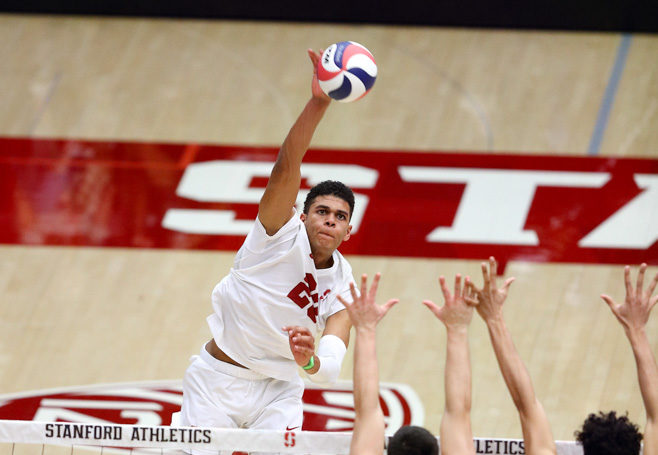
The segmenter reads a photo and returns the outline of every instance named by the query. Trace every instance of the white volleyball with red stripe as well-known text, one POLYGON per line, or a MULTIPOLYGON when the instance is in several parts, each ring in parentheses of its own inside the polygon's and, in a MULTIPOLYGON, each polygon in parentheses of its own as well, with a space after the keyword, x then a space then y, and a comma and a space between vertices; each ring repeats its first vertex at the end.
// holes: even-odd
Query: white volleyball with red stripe
POLYGON ((358 43, 350 41, 344 41, 331 45, 324 51, 318 64, 318 80, 321 88, 330 97, 340 102, 350 102, 362 98, 370 91, 377 77, 377 66, 373 56, 368 49, 358 43))

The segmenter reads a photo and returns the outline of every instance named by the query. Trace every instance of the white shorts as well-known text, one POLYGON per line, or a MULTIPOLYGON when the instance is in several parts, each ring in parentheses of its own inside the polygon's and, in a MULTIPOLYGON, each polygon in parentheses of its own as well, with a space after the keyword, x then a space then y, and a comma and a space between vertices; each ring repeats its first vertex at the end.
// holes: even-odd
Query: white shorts
POLYGON ((183 402, 181 410, 180 425, 186 426, 288 430, 301 430, 303 415, 302 397, 305 385, 300 377, 296 382, 283 381, 267 377, 251 370, 236 366, 216 359, 207 352, 204 344, 199 356, 193 356, 183 379, 183 402))

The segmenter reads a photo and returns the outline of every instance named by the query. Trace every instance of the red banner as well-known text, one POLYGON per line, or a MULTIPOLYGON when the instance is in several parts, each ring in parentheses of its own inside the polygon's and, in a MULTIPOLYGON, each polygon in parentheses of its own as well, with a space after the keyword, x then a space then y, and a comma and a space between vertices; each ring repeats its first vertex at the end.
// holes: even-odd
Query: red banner
MULTIPOLYGON (((519 260, 546 262, 631 263, 658 263, 658 159, 601 158, 504 154, 476 154, 330 150, 310 149, 302 167, 304 189, 326 179, 340 180, 355 189, 356 206, 352 221, 357 232, 340 247, 344 254, 444 258, 481 259, 493 254, 502 261, 519 260)), ((24 139, 4 138, 0 142, 0 244, 63 245, 237 250, 257 213, 257 206, 276 155, 277 148, 24 139)))

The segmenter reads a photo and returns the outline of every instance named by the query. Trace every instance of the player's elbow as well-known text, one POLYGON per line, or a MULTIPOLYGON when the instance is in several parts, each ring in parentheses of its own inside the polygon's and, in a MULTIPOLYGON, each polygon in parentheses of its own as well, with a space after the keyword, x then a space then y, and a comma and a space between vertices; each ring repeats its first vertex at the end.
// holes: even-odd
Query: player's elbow
POLYGON ((298 162, 294 161, 285 153, 280 153, 272 169, 270 177, 270 181, 274 180, 275 182, 280 181, 286 182, 291 180, 296 181, 301 179, 300 165, 298 162))
POLYGON ((381 408, 378 399, 372 400, 355 400, 354 407, 356 418, 359 418, 359 416, 370 416, 373 420, 377 418, 381 418, 382 422, 384 418, 382 409, 381 408))
POLYGON ((451 403, 450 405, 446 405, 446 410, 452 414, 461 416, 470 415, 471 409, 471 400, 463 400, 457 403, 451 403))

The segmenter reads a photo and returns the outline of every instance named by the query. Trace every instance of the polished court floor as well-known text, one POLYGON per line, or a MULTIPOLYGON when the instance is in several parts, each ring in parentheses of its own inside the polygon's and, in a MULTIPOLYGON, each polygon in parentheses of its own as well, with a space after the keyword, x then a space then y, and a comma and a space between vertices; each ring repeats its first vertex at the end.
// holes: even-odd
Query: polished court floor
MULTIPOLYGON (((310 66, 304 51, 347 39, 366 44, 378 60, 379 75, 373 92, 357 103, 331 106, 311 145, 322 149, 511 154, 545 156, 658 159, 658 37, 646 35, 451 29, 440 28, 26 16, 0 15, 0 135, 7 137, 208 144, 278 147, 309 95, 310 66)), ((0 248, 0 393, 89 384, 182 378, 189 358, 210 335, 205 322, 213 286, 231 267, 233 252, 207 250, 116 248, 6 244, 0 248)), ((556 439, 573 439, 573 431, 589 411, 619 409, 643 426, 644 416, 631 352, 622 331, 599 296, 603 292, 623 299, 622 265, 515 260, 507 264, 505 275, 516 277, 505 312, 517 346, 533 378, 537 394, 547 410, 556 439)), ((437 433, 443 408, 444 329, 419 302, 426 298, 441 300, 436 277, 460 273, 478 277, 479 261, 447 257, 423 258, 370 256, 348 255, 356 274, 382 272, 381 300, 397 296, 402 302, 381 324, 378 348, 381 380, 410 384, 424 402, 427 426, 437 433)), ((473 424, 475 436, 520 437, 519 423, 495 362, 484 325, 475 317, 470 336, 473 371, 473 424)), ((350 379, 352 358, 350 349, 340 377, 350 379)), ((647 330, 657 352, 656 315, 647 330)), ((647 253, 654 274, 658 257, 647 253)), ((652 223, 650 213, 636 223, 652 223)))

